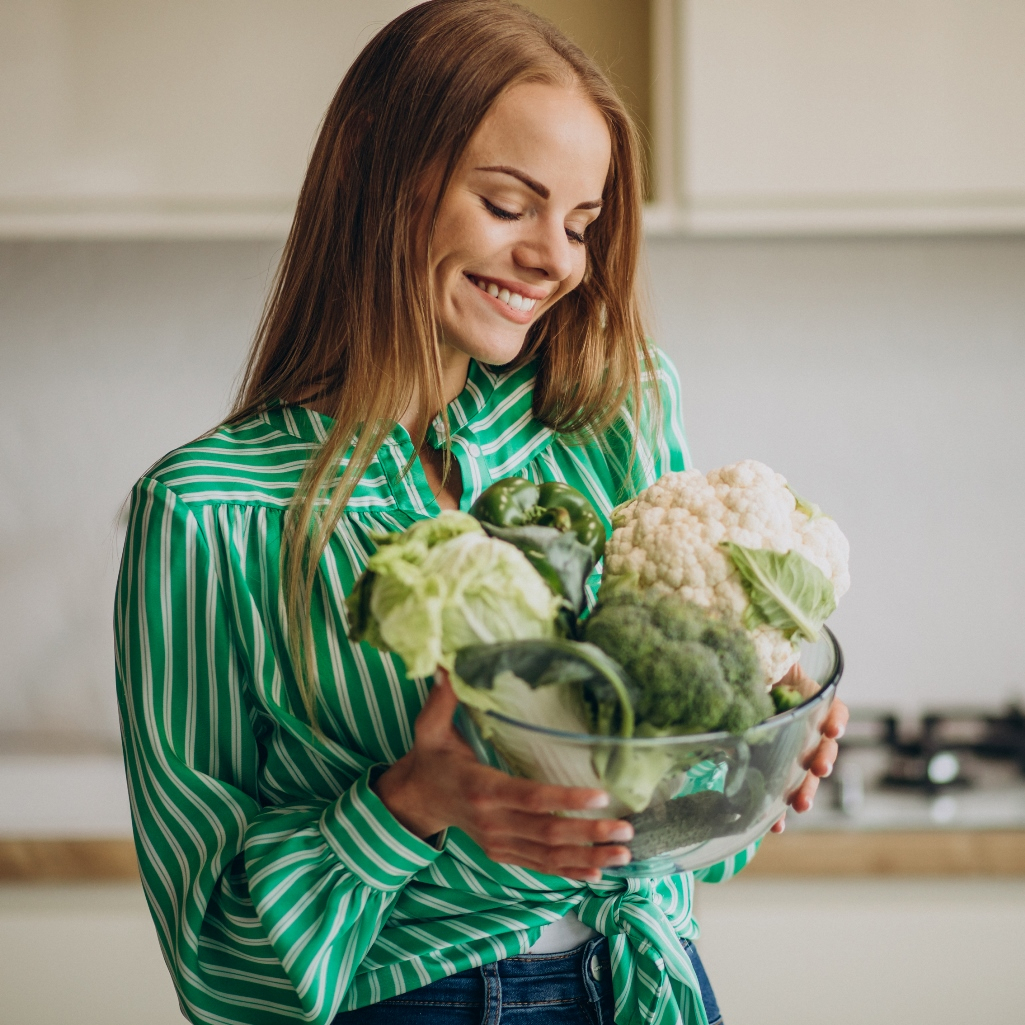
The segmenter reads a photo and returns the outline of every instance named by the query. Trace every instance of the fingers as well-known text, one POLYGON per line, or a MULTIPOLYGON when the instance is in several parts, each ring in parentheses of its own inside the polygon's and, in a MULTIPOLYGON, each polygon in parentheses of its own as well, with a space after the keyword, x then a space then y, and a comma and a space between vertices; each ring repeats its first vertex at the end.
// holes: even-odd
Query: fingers
POLYGON ((492 860, 508 864, 515 864, 541 872, 559 876, 597 881, 601 878, 603 868, 628 864, 632 856, 626 847, 616 846, 583 847, 577 846, 552 847, 521 840, 507 844, 497 843, 485 848, 485 852, 492 860))
POLYGON ((518 812, 511 812, 494 829, 495 836, 500 836, 503 832, 520 839, 550 847, 573 846, 588 846, 594 844, 626 843, 634 838, 634 828, 626 821, 611 819, 588 819, 549 815, 534 815, 518 812))
POLYGON ((816 776, 825 778, 831 774, 838 752, 838 745, 836 741, 824 737, 816 747, 804 760, 802 765, 816 776))
POLYGON ((845 703, 835 698, 827 715, 820 726, 820 732, 826 737, 837 740, 842 737, 849 719, 849 710, 845 703))
POLYGON ((819 785, 819 778, 813 774, 809 772, 800 786, 788 799, 788 803, 796 812, 801 813, 809 811, 813 805, 814 797, 819 785))
POLYGON ((580 787, 569 787, 547 784, 516 777, 512 777, 493 769, 486 769, 487 776, 481 778, 482 786, 473 796, 483 801, 512 810, 534 814, 546 814, 554 812, 595 810, 609 807, 609 795, 602 790, 580 787))
POLYGON ((773 824, 770 831, 777 834, 781 833, 785 830, 786 820, 786 816, 785 814, 773 824))

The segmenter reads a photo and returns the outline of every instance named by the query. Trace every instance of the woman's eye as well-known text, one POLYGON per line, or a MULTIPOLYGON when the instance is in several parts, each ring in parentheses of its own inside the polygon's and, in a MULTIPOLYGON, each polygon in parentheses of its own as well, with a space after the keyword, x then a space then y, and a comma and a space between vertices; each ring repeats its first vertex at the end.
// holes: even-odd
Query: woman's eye
POLYGON ((584 234, 581 232, 577 232, 567 227, 566 232, 567 236, 572 242, 583 245, 586 241, 584 234))
POLYGON ((499 207, 482 197, 482 200, 485 207, 493 216, 503 220, 519 220, 522 215, 504 209, 499 207))

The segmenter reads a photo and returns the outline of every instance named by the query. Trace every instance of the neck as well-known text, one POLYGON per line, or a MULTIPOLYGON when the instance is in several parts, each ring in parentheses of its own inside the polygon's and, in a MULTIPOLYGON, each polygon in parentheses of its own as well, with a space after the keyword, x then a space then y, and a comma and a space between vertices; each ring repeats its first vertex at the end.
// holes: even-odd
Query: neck
MULTIPOLYGON (((463 390, 466 384, 470 359, 468 355, 443 342, 440 346, 440 356, 443 398, 446 405, 455 399, 463 390)), ((425 412, 433 417, 439 410, 424 410, 420 395, 414 395, 406 409, 399 419, 399 423, 409 431, 418 423, 425 412)))

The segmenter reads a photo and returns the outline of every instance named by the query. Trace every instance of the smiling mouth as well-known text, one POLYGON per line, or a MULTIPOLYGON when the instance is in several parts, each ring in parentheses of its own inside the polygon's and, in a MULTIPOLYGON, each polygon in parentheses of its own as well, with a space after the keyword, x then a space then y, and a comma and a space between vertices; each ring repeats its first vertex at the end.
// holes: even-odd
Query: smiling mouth
POLYGON ((468 275, 469 279, 480 289, 492 297, 504 303, 514 310, 525 312, 531 312, 539 300, 527 297, 504 287, 500 287, 494 282, 468 275))

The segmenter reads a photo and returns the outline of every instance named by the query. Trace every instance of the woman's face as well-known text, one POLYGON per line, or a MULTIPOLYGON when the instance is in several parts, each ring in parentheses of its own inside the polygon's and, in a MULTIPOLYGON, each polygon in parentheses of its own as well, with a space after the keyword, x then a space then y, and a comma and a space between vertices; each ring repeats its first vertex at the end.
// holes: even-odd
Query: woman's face
POLYGON ((431 248, 430 270, 438 299, 443 343, 456 351, 489 364, 503 365, 518 356, 530 325, 551 306, 579 284, 585 271, 587 228, 598 217, 611 155, 611 139, 603 115, 585 95, 573 88, 527 82, 513 87, 499 98, 473 135, 454 173, 440 205, 431 248))

